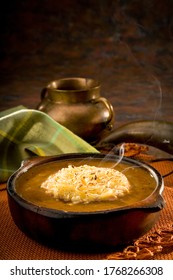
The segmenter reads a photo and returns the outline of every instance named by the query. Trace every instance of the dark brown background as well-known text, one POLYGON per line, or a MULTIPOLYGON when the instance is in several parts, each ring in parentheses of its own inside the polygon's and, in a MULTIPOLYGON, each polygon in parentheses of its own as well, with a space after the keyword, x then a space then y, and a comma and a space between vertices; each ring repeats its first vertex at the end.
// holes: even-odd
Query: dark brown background
POLYGON ((117 126, 123 123, 135 120, 148 119, 157 119, 173 121, 173 17, 173 0, 133 0, 129 1, 103 0, 65 0, 61 1, 45 0, 27 0, 23 1, 15 0, 2 1, 1 9, 0 42, 0 111, 22 104, 30 108, 35 108, 40 100, 40 91, 50 81, 63 77, 78 76, 95 78, 99 79, 102 85, 101 94, 108 98, 114 107, 117 126))

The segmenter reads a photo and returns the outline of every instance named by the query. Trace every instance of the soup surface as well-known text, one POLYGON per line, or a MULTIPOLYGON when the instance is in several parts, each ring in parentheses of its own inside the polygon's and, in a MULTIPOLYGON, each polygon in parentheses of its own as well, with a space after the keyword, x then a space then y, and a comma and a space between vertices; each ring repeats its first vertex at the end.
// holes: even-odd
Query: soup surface
POLYGON ((125 206, 129 206, 148 197, 155 189, 157 185, 157 181, 150 172, 146 169, 141 167, 126 163, 122 163, 116 164, 116 162, 111 160, 107 161, 102 161, 97 159, 93 159, 90 161, 84 159, 82 160, 75 159, 71 160, 64 160, 52 162, 33 167, 31 168, 20 176, 16 178, 15 184, 16 188, 16 192, 24 199, 30 202, 35 205, 48 208, 66 211, 79 212, 87 212, 104 210, 117 208, 125 206), (41 188, 41 184, 51 175, 58 172, 61 169, 70 165, 80 166, 85 164, 98 167, 113 168, 121 172, 126 176, 130 184, 130 191, 123 196, 113 201, 109 201, 91 202, 86 204, 82 203, 74 204, 58 200, 51 195, 46 193, 45 189, 41 188))

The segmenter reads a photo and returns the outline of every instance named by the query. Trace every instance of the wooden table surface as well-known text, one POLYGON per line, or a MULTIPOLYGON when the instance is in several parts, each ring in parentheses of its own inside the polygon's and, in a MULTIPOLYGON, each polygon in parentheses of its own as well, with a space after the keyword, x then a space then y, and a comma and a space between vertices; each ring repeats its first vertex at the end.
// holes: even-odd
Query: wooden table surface
POLYGON ((173 121, 172 111, 173 105, 173 25, 172 16, 173 6, 171 1, 138 1, 134 0, 129 3, 114 1, 89 1, 73 1, 67 0, 60 3, 62 1, 21 1, 14 0, 6 6, 1 9, 1 18, 3 23, 0 28, 0 36, 1 40, 0 49, 0 111, 22 104, 29 108, 35 108, 40 100, 40 93, 43 87, 53 80, 65 77, 87 77, 99 79, 102 85, 101 94, 109 99, 115 109, 115 126, 135 120, 148 119, 156 119, 173 121))

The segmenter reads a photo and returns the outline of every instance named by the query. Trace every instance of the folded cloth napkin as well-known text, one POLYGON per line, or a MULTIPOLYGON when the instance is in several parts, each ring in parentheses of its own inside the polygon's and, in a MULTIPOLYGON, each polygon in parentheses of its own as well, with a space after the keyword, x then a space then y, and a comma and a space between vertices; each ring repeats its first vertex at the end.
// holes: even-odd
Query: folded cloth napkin
POLYGON ((83 153, 94 152, 92 153, 98 152, 96 149, 79 137, 66 128, 55 121, 45 113, 35 110, 26 108, 22 106, 20 106, 4 111, 0 113, 0 183, 7 181, 8 177, 15 171, 20 167, 22 161, 32 156, 48 156, 66 153, 76 153, 83 152, 83 153))

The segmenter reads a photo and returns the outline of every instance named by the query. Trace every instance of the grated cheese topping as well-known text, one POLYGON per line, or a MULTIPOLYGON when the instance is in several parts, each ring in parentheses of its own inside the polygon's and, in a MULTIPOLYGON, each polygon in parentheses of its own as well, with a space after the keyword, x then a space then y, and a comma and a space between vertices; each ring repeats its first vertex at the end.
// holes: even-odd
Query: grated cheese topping
POLYGON ((45 189, 47 193, 53 195, 56 199, 75 204, 80 203, 87 203, 99 201, 112 201, 118 199, 119 197, 129 193, 130 185, 126 176, 122 173, 112 168, 108 168, 92 166, 84 164, 86 165, 76 166, 70 165, 67 167, 60 170, 56 173, 49 176, 47 180, 42 183, 41 188, 45 189))

